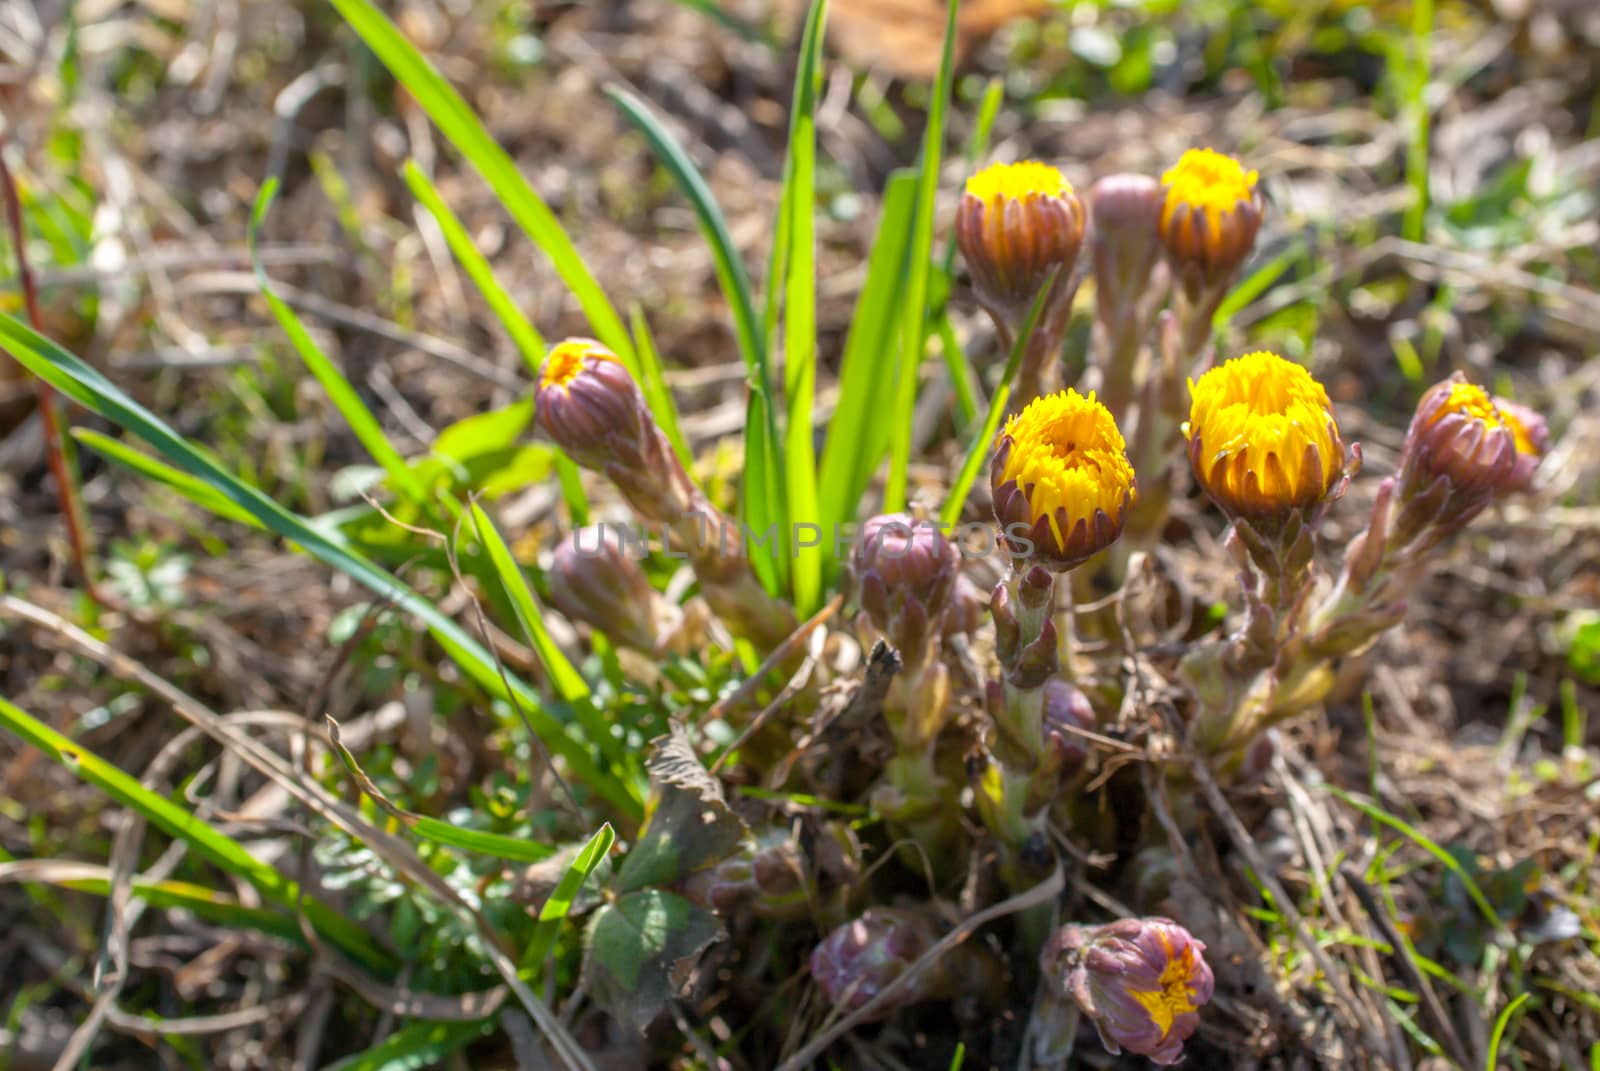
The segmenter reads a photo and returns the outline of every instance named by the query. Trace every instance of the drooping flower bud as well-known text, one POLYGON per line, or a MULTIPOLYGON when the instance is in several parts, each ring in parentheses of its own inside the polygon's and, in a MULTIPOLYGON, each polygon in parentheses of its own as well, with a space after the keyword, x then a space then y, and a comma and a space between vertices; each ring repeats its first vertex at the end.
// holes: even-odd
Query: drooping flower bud
POLYGON ((997 318, 1014 330, 1053 272, 1057 288, 1065 291, 1084 238, 1085 216, 1083 205, 1059 170, 1038 162, 992 165, 968 179, 955 221, 956 240, 969 266, 980 301, 997 318))
POLYGON ((680 891, 690 901, 722 915, 747 910, 759 917, 773 919, 793 919, 808 916, 811 905, 808 895, 811 885, 803 852, 789 829, 770 827, 750 836, 737 853, 711 867, 696 872, 681 882, 680 891))
POLYGON ((610 463, 642 453, 653 425, 643 394, 617 357, 597 342, 585 339, 566 339, 550 351, 543 368, 534 406, 542 429, 578 463, 589 468, 602 470, 610 463))
POLYGON ((930 639, 940 634, 942 616, 954 592, 960 554, 934 522, 918 521, 906 513, 875 516, 866 522, 849 563, 850 579, 861 607, 876 630, 884 635, 910 661, 920 658, 930 639))
POLYGON ((615 642, 643 652, 656 650, 668 608, 665 600, 654 590, 635 556, 626 549, 620 529, 602 523, 569 533, 556 547, 546 576, 551 604, 570 620, 582 622, 608 635, 615 642))
POLYGON ((1258 172, 1246 170, 1237 160, 1209 149, 1190 149, 1162 176, 1163 204, 1157 229, 1177 279, 1192 299, 1205 292, 1226 287, 1251 253, 1264 213, 1264 200, 1257 186, 1258 172))
POLYGON ((1044 974, 1094 1022, 1107 1051, 1115 1054, 1125 1050, 1167 1067, 1180 1061, 1184 1042, 1198 1029, 1199 1009, 1211 999, 1215 979, 1202 954, 1205 946, 1175 922, 1164 918, 1122 919, 1099 927, 1070 925, 1057 932, 1046 945, 1040 960, 1044 974))
POLYGON ((1114 174, 1099 179, 1088 195, 1097 306, 1103 320, 1111 320, 1130 312, 1143 297, 1162 249, 1158 228, 1163 212, 1163 193, 1157 181, 1141 174, 1114 174))
POLYGON ((989 470, 995 515, 1015 561, 1032 561, 1058 572, 1069 570, 1110 545, 1120 534, 1128 508, 1137 496, 1135 474, 1125 455, 1125 442, 1113 418, 1092 392, 1086 397, 1071 389, 1037 399, 1007 421, 989 470))
POLYGON ((1255 352, 1223 363, 1190 382, 1192 401, 1189 421, 1183 426, 1193 473, 1210 498, 1232 519, 1243 519, 1270 532, 1282 526, 1296 510, 1307 510, 1329 497, 1346 472, 1346 454, 1326 391, 1304 368, 1269 352, 1255 352))

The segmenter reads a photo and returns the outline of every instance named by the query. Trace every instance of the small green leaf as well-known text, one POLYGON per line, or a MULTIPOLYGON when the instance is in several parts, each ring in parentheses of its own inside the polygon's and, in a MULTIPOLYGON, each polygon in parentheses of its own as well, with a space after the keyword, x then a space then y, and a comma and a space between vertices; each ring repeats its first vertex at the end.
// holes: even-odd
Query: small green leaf
POLYGON ((632 1029, 643 1032, 682 986, 689 970, 703 951, 723 934, 716 917, 673 893, 653 888, 634 891, 597 911, 587 932, 583 970, 584 985, 599 1003, 632 1029))
POLYGON ((652 809, 638 843, 629 853, 614 884, 617 892, 627 892, 650 885, 669 885, 734 853, 748 831, 746 825, 727 805, 719 782, 706 771, 681 729, 658 740, 647 766, 652 782, 652 809))
POLYGON ((562 922, 570 913, 585 882, 609 853, 615 840, 615 833, 607 822, 578 851, 553 891, 541 908, 534 934, 521 960, 525 967, 535 967, 543 962, 553 947, 562 922))

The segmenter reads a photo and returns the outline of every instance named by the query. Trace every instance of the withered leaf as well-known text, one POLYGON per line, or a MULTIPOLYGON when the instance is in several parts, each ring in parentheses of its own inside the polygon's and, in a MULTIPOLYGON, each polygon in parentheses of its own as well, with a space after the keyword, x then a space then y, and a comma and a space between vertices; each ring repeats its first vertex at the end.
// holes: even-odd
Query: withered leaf
POLYGON ((727 806, 720 784, 705 770, 684 733, 679 728, 654 742, 654 751, 646 766, 652 782, 652 797, 647 821, 638 841, 622 864, 614 889, 620 894, 650 886, 668 886, 733 854, 748 831, 744 822, 727 806))

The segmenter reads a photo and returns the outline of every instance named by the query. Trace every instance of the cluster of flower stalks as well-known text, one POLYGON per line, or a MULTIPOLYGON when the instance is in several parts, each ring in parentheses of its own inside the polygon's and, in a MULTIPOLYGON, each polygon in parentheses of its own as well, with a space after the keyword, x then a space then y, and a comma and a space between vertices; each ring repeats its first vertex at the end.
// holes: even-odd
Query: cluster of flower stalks
MULTIPOLYGON (((742 780, 871 807, 880 852, 923 888, 989 897, 1029 889, 1052 871, 1062 841, 1127 861, 1102 875, 1127 904, 1184 918, 1185 905, 1163 896, 1158 876, 1174 829, 1191 836, 1207 822, 1188 763, 1201 763, 1224 786, 1261 775, 1275 725, 1315 709, 1331 690, 1337 668, 1402 619, 1405 599, 1439 546, 1495 501, 1528 488, 1548 437, 1538 415, 1453 375, 1422 395, 1395 472, 1381 481, 1364 531, 1337 547, 1322 546, 1321 522, 1359 467, 1360 449, 1345 442, 1327 392, 1305 368, 1266 351, 1214 362, 1212 319, 1253 248, 1266 206, 1255 172, 1212 150, 1190 150, 1164 176, 1110 175, 1080 197, 1057 170, 1041 163, 996 164, 968 181, 954 226, 976 301, 994 322, 1015 406, 992 448, 989 487, 996 555, 973 563, 938 524, 905 513, 866 520, 843 574, 861 653, 882 643, 898 654, 898 671, 870 711, 887 748, 864 748, 845 776, 783 758, 822 705, 815 690, 792 699, 794 718, 761 728, 784 746, 745 748, 735 765, 742 780), (1123 603, 1130 576, 1149 575, 1170 504, 1191 477, 1227 519, 1223 544, 1238 575, 1231 620, 1184 643, 1152 643, 1123 603), (1062 381, 1064 342, 1079 286, 1092 276, 1094 334, 1084 393, 1062 381), (1170 820, 1150 821, 1149 771, 1162 770, 1170 820), (1127 763, 1129 751, 1183 761, 1127 763)), ((682 891, 720 913, 810 919, 821 937, 809 962, 815 985, 838 1009, 887 1012, 917 1001, 1005 991, 1007 980, 1042 979, 1048 1000, 1034 1016, 1039 1050, 1061 1057, 1090 1022, 1107 1048, 1176 1063, 1214 984, 1193 924, 1141 916, 1057 929, 1020 924, 1010 958, 972 940, 911 969, 949 927, 934 902, 874 904, 869 885, 821 890, 826 871, 769 821, 743 854, 697 876, 682 891)), ((609 477, 635 514, 678 539, 701 596, 684 607, 667 602, 617 543, 576 532, 556 552, 548 583, 557 607, 622 644, 653 655, 701 644, 711 621, 769 653, 796 629, 792 607, 758 583, 736 525, 710 503, 681 466, 624 367, 597 343, 572 339, 552 351, 536 396, 539 426, 580 465, 609 477)), ((808 843, 860 846, 854 832, 820 820, 808 843)))

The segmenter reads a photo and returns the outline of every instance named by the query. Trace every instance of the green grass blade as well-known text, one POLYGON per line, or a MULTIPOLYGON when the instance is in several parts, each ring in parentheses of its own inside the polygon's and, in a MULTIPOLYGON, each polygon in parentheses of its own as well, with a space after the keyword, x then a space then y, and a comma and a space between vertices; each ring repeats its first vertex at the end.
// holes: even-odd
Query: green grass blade
POLYGON ((613 766, 632 770, 636 767, 622 741, 612 733, 611 726, 594 704, 590 687, 550 636, 543 622, 543 612, 518 562, 486 511, 475 501, 470 506, 470 516, 480 543, 485 549, 529 643, 562 700, 570 705, 589 738, 613 766))
MULTIPOLYGON (((136 879, 131 884, 132 893, 153 908, 183 910, 212 923, 226 927, 247 929, 304 946, 305 938, 296 919, 289 914, 266 908, 244 906, 232 897, 193 883, 170 880, 152 883, 136 879)), ((68 889, 103 897, 110 896, 112 883, 108 878, 86 877, 68 877, 52 883, 68 889)))
POLYGON ((206 450, 193 444, 87 364, 8 314, 0 314, 0 346, 36 375, 89 410, 135 434, 182 471, 199 478, 270 531, 294 543, 325 564, 340 571, 394 604, 397 609, 417 616, 453 661, 488 694, 519 706, 547 748, 567 762, 575 777, 632 821, 642 816, 641 792, 635 787, 601 769, 588 745, 543 708, 536 691, 517 677, 502 674, 492 655, 468 633, 426 599, 310 521, 286 509, 256 488, 231 475, 206 450))
POLYGON ((1213 316, 1212 326, 1214 334, 1221 331, 1238 312, 1247 307, 1278 280, 1304 252, 1299 242, 1292 242, 1286 250, 1256 270, 1234 287, 1219 305, 1213 316))
POLYGON ((439 193, 430 179, 412 159, 404 164, 404 177, 413 195, 436 221, 453 255, 513 341, 531 375, 537 378, 547 350, 543 336, 522 312, 500 284, 491 267, 464 226, 439 193))
POLYGON ((1496 1019, 1489 1042, 1484 1071, 1499 1071, 1499 1050, 1512 1018, 1525 1002, 1529 1000, 1532 994, 1528 992, 1523 992, 1510 1001, 1496 1019))
MULTIPOLYGON (((975 170, 978 162, 987 154, 994 124, 1004 100, 1005 90, 1004 78, 996 75, 987 83, 970 138, 963 154, 969 175, 975 170)), ((946 277, 953 277, 958 249, 953 229, 946 244, 943 266, 946 277)))
POLYGON ((427 493, 399 452, 390 443, 379 422, 340 369, 317 345, 296 314, 274 291, 259 256, 258 244, 259 228, 277 192, 278 180, 270 177, 261 187, 252 211, 247 234, 247 242, 258 286, 280 326, 308 369, 322 386, 364 449, 387 473, 396 491, 410 501, 421 504, 427 493))
POLYGON ((165 485, 202 508, 232 522, 262 528, 257 519, 214 490, 203 481, 178 470, 99 432, 86 428, 72 428, 72 435, 74 439, 105 457, 123 465, 144 476, 165 485))
POLYGON ((373 966, 391 968, 395 961, 360 928, 335 909, 303 891, 277 869, 254 858, 242 845, 173 801, 144 787, 138 780, 8 702, 0 698, 0 725, 121 805, 131 809, 164 833, 186 843, 196 854, 250 883, 266 899, 293 912, 297 907, 318 932, 347 953, 373 966))
POLYGON ((615 834, 608 822, 596 832, 578 853, 541 909, 534 933, 521 961, 524 969, 537 969, 551 952, 560 929, 583 885, 600 862, 607 857, 615 841, 615 834))
POLYGON ((623 322, 551 209, 520 173, 513 159, 491 136, 463 98, 371 0, 329 0, 337 10, 430 117, 444 135, 484 179, 519 226, 548 257, 585 312, 596 338, 618 355, 633 376, 639 374, 637 359, 623 322))
POLYGON ((959 0, 949 0, 941 61, 925 129, 921 160, 917 210, 912 234, 910 258, 900 337, 899 375, 891 416, 890 466, 885 495, 885 512, 897 512, 905 508, 911 445, 911 430, 919 368, 925 349, 927 322, 927 302, 935 207, 943 145, 946 112, 951 93, 959 0))
POLYGON ((819 482, 821 517, 827 531, 858 518, 862 498, 889 444, 890 428, 883 414, 883 400, 893 396, 896 370, 893 354, 898 299, 902 286, 918 187, 918 173, 908 169, 895 172, 886 183, 878 229, 870 251, 865 281, 856 303, 841 359, 838 402, 824 444, 819 482))
POLYGON ((630 318, 633 335, 641 366, 640 386, 653 412, 667 415, 667 419, 661 422, 661 427, 679 460, 692 473, 693 456, 680 425, 676 404, 665 381, 664 369, 645 317, 641 310, 635 307, 630 310, 630 318))
POLYGON ((322 1071, 422 1071, 443 1065, 448 1058, 474 1041, 491 1033, 495 1029, 490 1021, 466 1022, 441 1022, 419 1021, 404 1026, 375 1046, 329 1065, 322 1071))
POLYGON ((946 526, 954 526, 959 519, 967 496, 986 458, 1010 397, 1012 382, 1019 369, 1032 335, 1054 284, 1053 273, 1037 295, 1017 335, 1000 381, 991 400, 984 424, 970 444, 961 469, 940 513, 940 522, 946 526))
MULTIPOLYGON (((827 0, 817 0, 810 10, 802 39, 800 67, 796 77, 783 202, 789 213, 788 263, 785 272, 784 324, 785 398, 787 409, 784 450, 785 487, 789 516, 796 523, 818 524, 817 468, 814 444, 814 416, 816 357, 815 189, 816 145, 815 112, 821 77, 821 50, 827 14, 827 0)), ((821 603, 823 552, 821 546, 803 546, 798 539, 792 553, 792 589, 796 610, 803 619, 813 613, 821 603)))
POLYGON ((741 492, 742 520, 756 536, 749 547, 752 565, 766 590, 774 595, 787 591, 792 563, 786 549, 789 541, 785 487, 778 449, 772 398, 757 384, 750 384, 745 432, 746 457, 741 492), (768 538, 767 533, 776 531, 776 538, 768 538))

